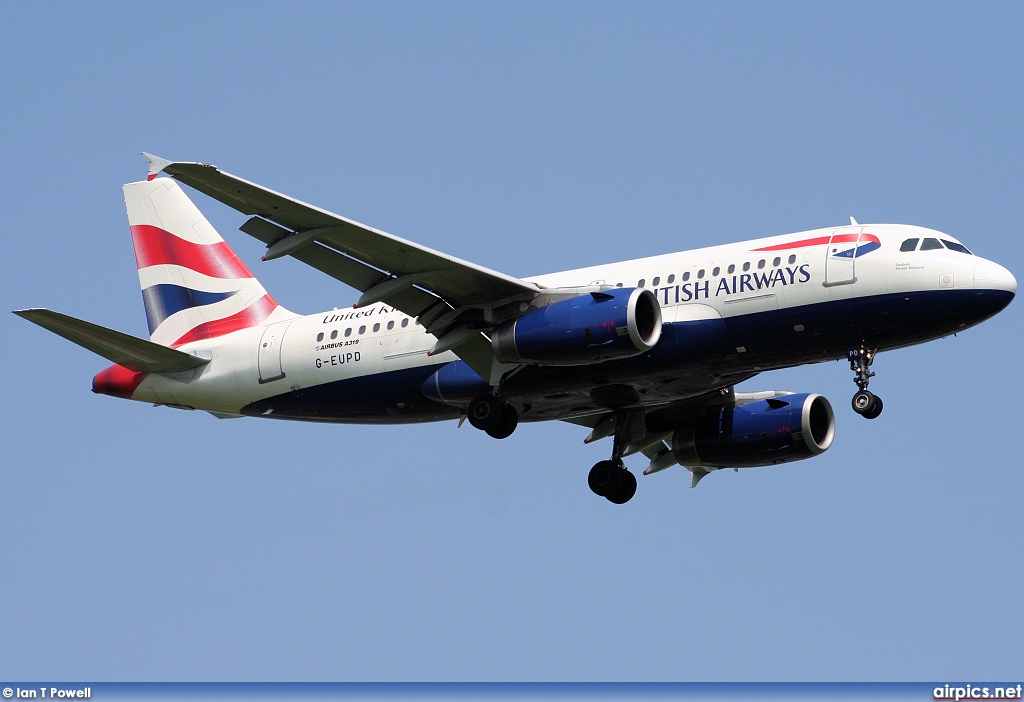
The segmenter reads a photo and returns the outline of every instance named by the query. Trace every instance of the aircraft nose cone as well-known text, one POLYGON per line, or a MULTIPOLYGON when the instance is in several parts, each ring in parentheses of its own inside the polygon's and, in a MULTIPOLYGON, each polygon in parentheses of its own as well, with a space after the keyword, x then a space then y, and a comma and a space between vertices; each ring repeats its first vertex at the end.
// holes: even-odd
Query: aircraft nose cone
POLYGON ((982 290, 996 290, 1008 292, 1015 296, 1017 289, 1017 281, 1009 270, 998 264, 988 260, 982 260, 975 266, 974 277, 975 289, 982 290))

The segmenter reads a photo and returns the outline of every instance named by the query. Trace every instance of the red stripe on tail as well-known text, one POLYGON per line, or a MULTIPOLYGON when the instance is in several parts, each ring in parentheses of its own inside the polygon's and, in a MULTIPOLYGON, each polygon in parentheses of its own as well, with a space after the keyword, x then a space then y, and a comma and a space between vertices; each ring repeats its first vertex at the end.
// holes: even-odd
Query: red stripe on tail
POLYGON ((204 323, 197 326, 172 343, 170 347, 175 348, 193 341, 221 336, 235 331, 260 325, 279 305, 268 293, 240 312, 225 318, 204 323))
POLYGON ((224 279, 254 278, 252 274, 225 242, 204 245, 190 242, 152 225, 130 225, 138 268, 142 269, 150 266, 164 264, 180 265, 207 276, 224 279))

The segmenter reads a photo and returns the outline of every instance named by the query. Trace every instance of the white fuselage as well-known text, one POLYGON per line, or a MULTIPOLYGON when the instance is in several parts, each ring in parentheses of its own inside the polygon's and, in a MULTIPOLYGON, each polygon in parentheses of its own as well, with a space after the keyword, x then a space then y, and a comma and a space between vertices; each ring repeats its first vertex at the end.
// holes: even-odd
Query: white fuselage
MULTIPOLYGON (((1002 267, 973 255, 949 249, 900 251, 902 243, 910 238, 955 240, 941 232, 913 226, 883 224, 830 228, 675 253, 543 275, 526 279, 545 287, 569 288, 599 285, 650 288, 659 299, 665 324, 717 318, 721 319, 892 294, 993 289, 1016 291, 1015 279, 1002 267), (842 257, 842 252, 859 245, 864 253, 842 257)), ((458 359, 451 351, 428 357, 436 339, 408 316, 382 303, 362 309, 338 309, 302 317, 278 309, 263 325, 184 345, 180 349, 213 360, 205 366, 185 373, 147 375, 132 399, 234 415, 255 401, 330 383, 425 366, 441 366, 458 359)), ((962 327, 981 321, 964 319, 962 327)), ((751 375, 762 368, 751 366, 751 375)))

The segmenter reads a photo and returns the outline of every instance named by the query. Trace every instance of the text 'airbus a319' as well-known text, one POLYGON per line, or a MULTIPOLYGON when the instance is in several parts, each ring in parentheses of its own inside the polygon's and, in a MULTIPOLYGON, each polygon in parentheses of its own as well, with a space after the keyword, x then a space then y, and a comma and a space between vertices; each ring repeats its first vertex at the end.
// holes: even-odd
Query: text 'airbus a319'
POLYGON ((591 428, 586 442, 611 437, 610 457, 589 471, 590 490, 616 504, 631 500, 638 484, 621 459, 638 452, 650 459, 644 475, 679 464, 692 472, 691 486, 713 470, 770 465, 808 458, 826 452, 835 437, 835 418, 828 399, 815 393, 736 392, 733 386, 766 370, 847 358, 856 377, 853 411, 872 419, 882 411, 882 400, 867 390, 876 353, 944 337, 981 322, 1005 308, 1016 294, 1016 279, 1005 267, 979 257, 947 234, 911 225, 852 224, 521 279, 454 258, 288 197, 204 164, 169 161, 144 153, 150 164, 149 178, 123 187, 149 329, 148 341, 44 309, 17 310, 21 316, 114 362, 93 379, 94 392, 172 407, 206 410, 221 418, 242 416, 326 422, 392 424, 464 419, 499 440, 511 436, 519 422, 562 420, 591 428), (290 256, 362 292, 353 307, 306 316, 287 311, 265 290, 178 185, 177 180, 249 216, 240 229, 268 245, 264 260, 290 256))

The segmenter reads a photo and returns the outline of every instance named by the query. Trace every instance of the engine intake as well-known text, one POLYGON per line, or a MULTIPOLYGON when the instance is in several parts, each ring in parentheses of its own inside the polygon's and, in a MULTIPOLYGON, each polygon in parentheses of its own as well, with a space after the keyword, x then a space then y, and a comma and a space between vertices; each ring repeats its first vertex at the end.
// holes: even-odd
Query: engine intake
POLYGON ((661 309, 656 297, 650 290, 637 288, 619 288, 608 291, 595 292, 564 300, 529 312, 496 328, 492 336, 492 346, 497 360, 507 363, 536 363, 546 365, 583 365, 638 355, 652 349, 660 338, 662 327, 661 309))
POLYGON ((764 466, 804 459, 823 453, 831 446, 835 432, 835 417, 829 401, 820 394, 794 394, 738 405, 726 405, 699 421, 679 428, 672 437, 672 449, 679 463, 688 467, 734 468, 764 466))

